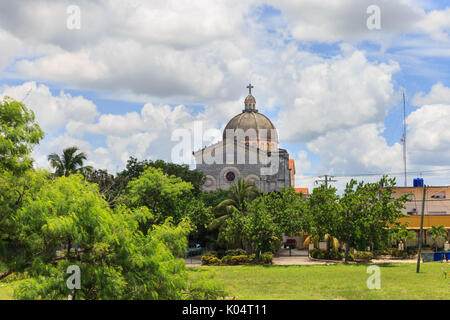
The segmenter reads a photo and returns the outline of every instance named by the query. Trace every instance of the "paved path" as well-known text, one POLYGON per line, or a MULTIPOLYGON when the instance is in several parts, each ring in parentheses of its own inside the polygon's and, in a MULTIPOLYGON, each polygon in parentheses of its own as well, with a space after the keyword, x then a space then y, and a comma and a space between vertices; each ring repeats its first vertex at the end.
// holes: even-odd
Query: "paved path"
MULTIPOLYGON (((288 252, 279 252, 277 257, 273 257, 273 265, 330 265, 342 263, 342 261, 329 261, 331 260, 323 261, 311 260, 307 255, 307 250, 294 250, 297 252, 292 251, 292 256, 289 256, 289 250, 285 250, 288 252)), ((415 259, 405 259, 399 260, 391 259, 374 259, 369 263, 373 264, 396 263, 415 263, 418 261, 415 259)), ((185 259, 186 263, 186 267, 200 267, 201 263, 200 256, 193 256, 195 257, 185 259)))
POLYGON ((336 262, 320 261, 310 260, 308 256, 281 256, 279 257, 275 257, 273 260, 273 265, 326 265, 339 263, 340 262, 336 262))

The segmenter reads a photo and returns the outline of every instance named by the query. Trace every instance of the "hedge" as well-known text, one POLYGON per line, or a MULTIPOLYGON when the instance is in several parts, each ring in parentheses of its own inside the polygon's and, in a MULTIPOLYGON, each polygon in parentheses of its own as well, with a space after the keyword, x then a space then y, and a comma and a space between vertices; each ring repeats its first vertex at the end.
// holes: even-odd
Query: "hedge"
MULTIPOLYGON (((251 264, 256 263, 256 258, 255 254, 242 254, 232 255, 230 254, 242 253, 241 249, 235 249, 237 250, 227 251, 228 254, 222 257, 221 259, 215 256, 216 252, 211 252, 207 254, 202 256, 201 259, 202 265, 236 265, 251 264)), ((259 264, 272 264, 273 254, 268 252, 269 253, 264 253, 260 255, 259 264)))

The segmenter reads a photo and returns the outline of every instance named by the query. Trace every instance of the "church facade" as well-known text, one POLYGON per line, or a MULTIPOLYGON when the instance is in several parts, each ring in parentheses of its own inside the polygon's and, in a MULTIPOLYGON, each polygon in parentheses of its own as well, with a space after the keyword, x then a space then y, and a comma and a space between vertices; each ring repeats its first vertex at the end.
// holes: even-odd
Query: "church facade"
POLYGON ((250 91, 253 87, 250 83, 248 87, 249 93, 244 102, 244 110, 229 121, 223 132, 223 140, 215 144, 206 147, 193 153, 196 161, 196 169, 204 173, 206 178, 203 187, 204 191, 213 191, 217 189, 226 189, 239 178, 252 182, 258 186, 262 192, 279 191, 282 187, 294 186, 295 167, 293 159, 290 159, 287 150, 279 148, 278 133, 271 120, 256 109, 256 100, 250 91))

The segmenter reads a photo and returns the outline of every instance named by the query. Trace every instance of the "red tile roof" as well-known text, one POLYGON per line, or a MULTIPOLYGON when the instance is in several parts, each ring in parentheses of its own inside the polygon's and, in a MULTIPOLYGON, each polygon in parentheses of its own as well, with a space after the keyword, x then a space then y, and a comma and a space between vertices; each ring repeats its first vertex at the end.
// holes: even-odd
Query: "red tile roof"
POLYGON ((304 195, 308 195, 308 188, 294 188, 296 193, 302 193, 304 195))

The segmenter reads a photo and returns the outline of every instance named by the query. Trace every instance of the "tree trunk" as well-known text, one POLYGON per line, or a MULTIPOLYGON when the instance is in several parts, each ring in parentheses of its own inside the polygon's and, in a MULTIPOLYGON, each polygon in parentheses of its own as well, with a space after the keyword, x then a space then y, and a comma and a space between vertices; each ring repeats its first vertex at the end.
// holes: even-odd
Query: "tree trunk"
POLYGON ((348 261, 349 247, 349 243, 347 242, 345 242, 345 248, 344 259, 344 263, 347 263, 348 261))

